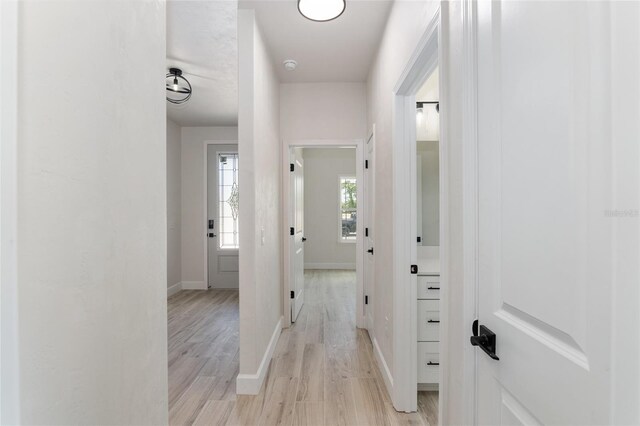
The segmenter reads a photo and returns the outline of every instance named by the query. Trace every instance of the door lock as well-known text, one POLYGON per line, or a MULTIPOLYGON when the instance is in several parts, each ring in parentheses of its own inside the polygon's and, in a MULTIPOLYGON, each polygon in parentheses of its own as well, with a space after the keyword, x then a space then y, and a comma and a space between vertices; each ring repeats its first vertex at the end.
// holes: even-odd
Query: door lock
POLYGON ((473 336, 470 337, 470 342, 473 346, 477 346, 481 348, 485 353, 495 360, 499 360, 499 357, 495 354, 496 346, 496 335, 489 329, 485 325, 480 325, 478 330, 478 323, 475 319, 473 326, 473 336))

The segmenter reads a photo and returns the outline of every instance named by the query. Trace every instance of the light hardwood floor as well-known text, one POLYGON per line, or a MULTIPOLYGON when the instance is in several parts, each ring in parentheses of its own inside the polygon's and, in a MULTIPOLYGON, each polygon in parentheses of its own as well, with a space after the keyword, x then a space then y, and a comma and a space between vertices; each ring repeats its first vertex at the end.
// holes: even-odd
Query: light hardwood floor
POLYGON ((393 408, 373 356, 372 345, 366 331, 355 327, 355 273, 351 271, 305 271, 305 303, 296 322, 291 328, 283 330, 263 386, 258 396, 235 396, 235 378, 238 372, 238 292, 225 290, 183 291, 169 298, 169 416, 171 425, 375 425, 408 424, 437 425, 437 392, 420 392, 418 413, 397 413, 393 408))

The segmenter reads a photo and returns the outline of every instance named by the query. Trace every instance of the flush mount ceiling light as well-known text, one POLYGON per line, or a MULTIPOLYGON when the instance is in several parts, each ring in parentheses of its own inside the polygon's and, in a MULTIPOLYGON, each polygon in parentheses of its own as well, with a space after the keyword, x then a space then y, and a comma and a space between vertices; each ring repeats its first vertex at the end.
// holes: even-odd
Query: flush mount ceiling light
POLYGON ((346 0, 298 0, 298 10, 307 19, 318 22, 326 22, 338 18, 346 9, 346 0))
POLYGON ((192 94, 192 87, 188 80, 182 76, 182 70, 177 68, 170 68, 169 72, 166 76, 166 100, 174 104, 181 104, 187 102, 190 98, 192 94))

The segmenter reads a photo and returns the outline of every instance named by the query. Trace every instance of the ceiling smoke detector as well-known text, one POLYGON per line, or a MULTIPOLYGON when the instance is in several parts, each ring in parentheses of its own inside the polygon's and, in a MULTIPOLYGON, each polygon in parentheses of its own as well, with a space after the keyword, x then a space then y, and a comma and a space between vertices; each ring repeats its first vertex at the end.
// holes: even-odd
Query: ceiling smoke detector
POLYGON ((295 70, 297 66, 297 62, 294 60, 288 59, 290 60, 285 60, 283 63, 284 67, 287 71, 291 71, 295 70))

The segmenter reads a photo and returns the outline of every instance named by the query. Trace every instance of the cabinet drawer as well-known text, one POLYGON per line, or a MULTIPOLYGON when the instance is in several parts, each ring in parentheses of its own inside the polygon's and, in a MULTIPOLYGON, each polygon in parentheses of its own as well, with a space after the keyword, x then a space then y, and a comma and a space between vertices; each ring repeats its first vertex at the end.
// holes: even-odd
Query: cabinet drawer
POLYGON ((439 312, 439 300, 417 300, 418 322, 418 341, 426 341, 435 342, 439 341, 439 323, 440 319, 439 312))
POLYGON ((439 343, 422 342, 418 342, 418 383, 439 383, 439 343))
POLYGON ((417 299, 440 299, 440 276, 417 276, 417 299))

